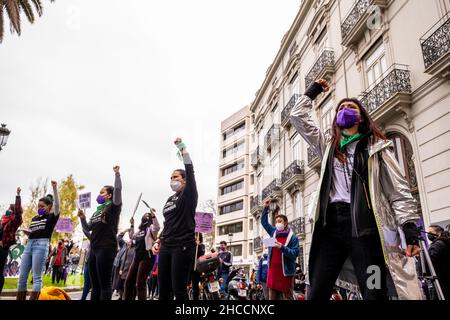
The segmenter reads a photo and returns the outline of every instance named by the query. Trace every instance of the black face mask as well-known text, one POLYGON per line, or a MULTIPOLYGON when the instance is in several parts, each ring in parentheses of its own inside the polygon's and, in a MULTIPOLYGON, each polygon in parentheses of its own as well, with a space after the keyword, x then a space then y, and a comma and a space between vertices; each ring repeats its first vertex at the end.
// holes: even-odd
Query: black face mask
POLYGON ((430 241, 433 242, 438 238, 433 234, 428 234, 427 236, 430 241))

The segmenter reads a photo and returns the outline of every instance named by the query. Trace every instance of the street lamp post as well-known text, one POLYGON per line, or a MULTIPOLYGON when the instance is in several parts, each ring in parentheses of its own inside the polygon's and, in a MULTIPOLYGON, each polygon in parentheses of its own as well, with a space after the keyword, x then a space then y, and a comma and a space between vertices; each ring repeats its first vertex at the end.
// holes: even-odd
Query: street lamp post
POLYGON ((1 124, 0 131, 0 152, 4 146, 6 146, 8 138, 11 132, 10 130, 6 128, 6 124, 1 124))

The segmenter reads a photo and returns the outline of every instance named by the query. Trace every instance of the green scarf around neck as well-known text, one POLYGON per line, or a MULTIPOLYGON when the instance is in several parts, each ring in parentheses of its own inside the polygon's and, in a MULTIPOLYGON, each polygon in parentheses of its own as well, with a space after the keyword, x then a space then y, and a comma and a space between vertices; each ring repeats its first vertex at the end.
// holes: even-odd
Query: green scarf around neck
POLYGON ((93 218, 94 217, 102 213, 103 209, 113 201, 111 200, 108 201, 98 206, 95 213, 93 214, 93 218))
POLYGON ((357 140, 361 138, 362 134, 358 132, 358 133, 352 135, 348 134, 343 131, 341 132, 342 136, 342 137, 340 141, 340 150, 343 151, 347 145, 348 145, 357 140))

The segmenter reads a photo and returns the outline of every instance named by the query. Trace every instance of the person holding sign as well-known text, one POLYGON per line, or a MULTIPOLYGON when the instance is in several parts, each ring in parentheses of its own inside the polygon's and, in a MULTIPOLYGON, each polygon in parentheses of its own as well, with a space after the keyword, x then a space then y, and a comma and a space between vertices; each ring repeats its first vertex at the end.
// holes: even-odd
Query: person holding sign
POLYGON ((16 243, 16 232, 22 223, 22 216, 23 210, 21 204, 21 188, 17 188, 17 195, 15 200, 15 204, 11 204, 4 214, 1 219, 0 228, 0 295, 4 285, 4 271, 5 265, 7 261, 9 252, 9 248, 16 243))
POLYGON ((18 285, 17 300, 25 300, 27 293, 27 281, 31 270, 33 275, 33 288, 30 296, 30 300, 38 300, 42 286, 42 275, 48 253, 49 243, 55 226, 59 218, 60 211, 59 208, 59 200, 56 180, 51 182, 54 196, 48 195, 40 199, 38 203, 38 214, 32 218, 29 234, 29 239, 22 257, 18 285), (51 211, 54 207, 54 212, 51 211))
POLYGON ((122 198, 121 194, 122 188, 122 184, 120 176, 120 166, 114 166, 113 169, 115 173, 115 180, 114 187, 110 186, 104 186, 101 190, 97 198, 98 208, 87 223, 84 211, 80 209, 78 215, 80 218, 83 229, 91 232, 91 243, 89 261, 89 268, 92 287, 91 300, 111 300, 112 296, 112 272, 114 259, 116 255, 118 246, 116 236, 118 232, 118 227, 122 204, 122 198))
POLYGON ((170 187, 174 193, 168 200, 163 209, 163 214, 165 219, 164 228, 160 237, 159 260, 158 260, 160 300, 167 300, 171 299, 171 292, 175 295, 177 301, 184 300, 188 300, 188 294, 187 289, 194 260, 196 247, 195 238, 195 215, 198 199, 198 195, 197 188, 192 161, 182 140, 179 138, 174 142, 182 156, 185 167, 185 170, 179 169, 174 171, 171 176, 170 187))
POLYGON ((288 220, 286 216, 279 213, 279 207, 276 208, 273 214, 275 215, 275 227, 270 224, 268 219, 270 200, 265 202, 261 217, 261 223, 263 227, 270 236, 276 240, 272 244, 268 244, 269 248, 268 253, 268 263, 267 286, 269 293, 269 300, 280 300, 282 297, 285 300, 293 300, 293 291, 294 279, 296 268, 296 260, 299 254, 299 242, 297 237, 288 225, 288 220))
POLYGON ((131 226, 129 234, 130 238, 134 242, 135 248, 135 254, 133 262, 129 270, 125 283, 124 300, 135 300, 136 293, 139 301, 143 301, 147 300, 146 283, 148 277, 153 267, 155 261, 155 257, 151 251, 157 236, 160 226, 157 218, 155 209, 151 209, 152 211, 143 215, 139 229, 137 233, 134 232, 134 226, 131 226))

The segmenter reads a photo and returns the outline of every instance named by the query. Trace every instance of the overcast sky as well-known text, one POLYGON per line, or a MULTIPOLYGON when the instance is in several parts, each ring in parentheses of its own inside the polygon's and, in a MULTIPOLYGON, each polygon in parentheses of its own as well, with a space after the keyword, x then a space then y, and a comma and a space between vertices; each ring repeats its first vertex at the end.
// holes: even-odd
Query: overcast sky
POLYGON ((175 137, 183 137, 194 161, 199 192, 200 202, 217 197, 220 122, 230 115, 251 102, 279 48, 281 39, 292 23, 300 4, 299 0, 177 0, 154 1, 134 0, 59 0, 52 4, 44 0, 44 15, 33 25, 23 21, 22 36, 10 35, 8 27, 0 50, 0 122, 6 123, 12 131, 8 145, 0 154, 0 204, 13 203, 16 187, 21 185, 25 204, 30 198, 29 188, 39 177, 60 180, 71 174, 96 197, 102 185, 114 183, 113 164, 121 165, 124 204, 121 219, 121 228, 127 226, 139 193, 144 192, 143 198, 156 208, 162 220, 161 210, 170 193, 169 178, 174 168, 182 167, 172 142, 175 137))

